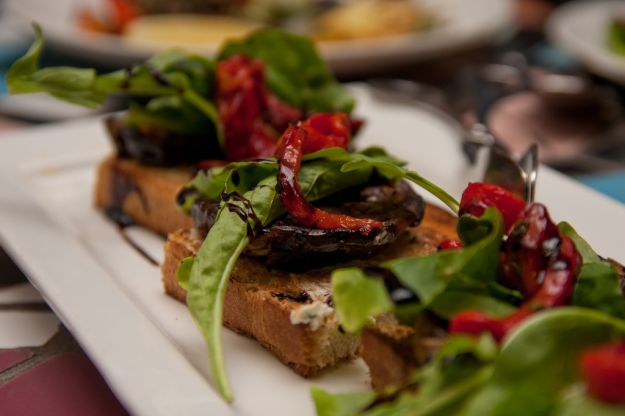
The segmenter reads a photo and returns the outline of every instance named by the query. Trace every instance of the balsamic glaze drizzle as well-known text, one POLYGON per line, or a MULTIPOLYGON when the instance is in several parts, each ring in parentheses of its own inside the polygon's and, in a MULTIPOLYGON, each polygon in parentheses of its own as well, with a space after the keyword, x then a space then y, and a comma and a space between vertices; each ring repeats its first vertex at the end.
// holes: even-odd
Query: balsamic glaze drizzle
POLYGON ((124 225, 118 224, 118 230, 125 242, 126 242, 138 253, 147 261, 151 264, 157 267, 159 266, 158 261, 151 256, 147 251, 140 246, 127 234, 126 230, 129 225, 124 225))
POLYGON ((252 202, 235 191, 228 193, 223 191, 221 197, 229 211, 236 214, 242 221, 247 223, 247 235, 251 238, 255 236, 258 230, 262 228, 262 223, 256 214, 251 203, 252 202), (243 207, 232 203, 230 201, 242 202, 243 207), (251 219, 253 226, 249 223, 251 219))
POLYGON ((129 194, 135 192, 138 196, 145 212, 149 212, 149 208, 146 196, 130 176, 126 174, 115 165, 111 170, 111 189, 110 202, 109 206, 105 208, 105 213, 110 220, 117 224, 118 230, 124 240, 138 253, 151 264, 159 267, 159 263, 132 239, 126 232, 126 228, 135 225, 134 221, 129 215, 124 212, 123 207, 124 202, 129 194))

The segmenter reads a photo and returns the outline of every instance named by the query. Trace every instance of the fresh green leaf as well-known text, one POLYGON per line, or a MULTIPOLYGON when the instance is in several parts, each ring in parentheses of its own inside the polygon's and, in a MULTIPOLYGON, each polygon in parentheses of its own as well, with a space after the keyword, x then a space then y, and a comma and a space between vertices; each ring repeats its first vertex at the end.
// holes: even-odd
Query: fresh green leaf
POLYGON ((553 416, 620 416, 625 415, 625 406, 604 403, 589 397, 586 393, 585 385, 581 382, 566 390, 564 398, 559 404, 553 416))
POLYGON ((549 310, 535 314, 510 334, 505 343, 500 354, 495 362, 495 368, 492 377, 480 392, 472 398, 463 410, 462 414, 467 416, 526 415, 546 416, 554 414, 566 388, 579 380, 577 361, 579 354, 587 348, 625 336, 625 321, 613 318, 598 311, 572 307, 549 310))
POLYGON ((354 416, 359 414, 376 399, 376 393, 372 391, 368 391, 356 393, 331 394, 317 387, 312 387, 311 394, 315 405, 316 411, 318 416, 354 416))
MULTIPOLYGON (((461 238, 466 245, 460 249, 439 251, 427 256, 403 258, 383 263, 382 266, 393 272, 400 282, 418 296, 421 308, 427 308, 456 281, 456 285, 473 283, 472 292, 480 294, 479 288, 482 288, 481 294, 489 294, 489 284, 494 284, 496 279, 499 260, 499 251, 503 234, 503 223, 500 215, 495 209, 487 209, 481 218, 465 215, 460 218, 458 225, 458 231, 461 238)), ((437 312, 445 316, 450 316, 452 312, 442 309, 446 302, 437 303, 437 312)), ((501 313, 500 308, 498 304, 495 313, 501 313)), ((460 287, 455 285, 456 290, 460 287)))
POLYGON ((249 57, 261 59, 266 64, 266 81, 269 89, 290 104, 311 113, 316 112, 331 112, 340 111, 349 113, 353 109, 354 100, 350 93, 336 81, 317 52, 311 40, 303 36, 274 29, 261 29, 243 40, 231 41, 225 44, 220 53, 218 59, 222 60, 237 54, 243 54, 249 57))
POLYGON ((408 170, 402 167, 404 163, 390 156, 379 147, 375 147, 351 154, 351 160, 342 167, 344 172, 349 172, 353 170, 360 169, 364 166, 373 166, 379 174, 388 179, 393 180, 407 179, 429 192, 450 208, 453 212, 457 213, 459 208, 458 202, 444 190, 420 175, 417 172, 408 170))
POLYGON ((496 298, 492 296, 485 291, 481 293, 472 293, 467 290, 457 290, 449 288, 432 301, 429 309, 439 316, 448 319, 465 310, 473 310, 488 311, 489 316, 496 317, 504 317, 509 315, 515 311, 516 307, 512 304, 496 298))
POLYGON ((465 336, 451 336, 430 364, 417 371, 415 375, 403 385, 387 388, 376 395, 364 393, 333 395, 318 389, 313 390, 313 397, 319 416, 331 415, 350 416, 360 415, 367 416, 401 416, 405 415, 434 416, 450 415, 475 391, 487 381, 492 371, 491 363, 496 355, 497 347, 492 338, 486 335, 476 339, 465 336))
POLYGON ((136 103, 130 117, 134 123, 148 123, 152 125, 161 126, 180 133, 202 133, 209 137, 216 136, 221 140, 222 134, 217 112, 211 100, 215 66, 214 61, 200 56, 177 50, 167 51, 157 54, 146 62, 127 71, 117 71, 107 74, 99 75, 92 69, 61 67, 38 68, 40 58, 44 45, 41 29, 35 25, 36 39, 25 55, 14 63, 7 73, 7 84, 11 93, 16 94, 22 93, 45 92, 59 99, 91 108, 99 107, 110 93, 120 93, 135 97, 151 98, 140 111, 136 103))
POLYGON ((451 336, 429 364, 419 370, 402 386, 383 391, 375 399, 361 394, 351 397, 347 394, 336 395, 316 394, 315 398, 320 397, 318 409, 348 409, 341 416, 399 416, 403 415, 456 416, 580 416, 584 415, 611 416, 623 414, 625 407, 600 403, 587 396, 578 369, 578 360, 581 353, 591 347, 625 337, 625 321, 611 317, 599 311, 574 307, 563 307, 538 312, 515 328, 499 351, 489 334, 485 334, 477 340, 467 336, 451 336), (411 389, 416 382, 418 389, 411 389))
POLYGON ((405 162, 397 159, 387 153, 383 148, 377 147, 369 147, 356 152, 350 152, 341 148, 332 148, 326 149, 304 156, 302 160, 305 161, 319 158, 323 158, 329 160, 346 162, 342 165, 341 171, 346 173, 367 168, 372 168, 376 170, 378 174, 390 180, 398 180, 405 179, 414 183, 429 192, 450 208, 453 212, 457 213, 459 205, 454 198, 441 188, 421 176, 416 172, 408 170, 404 168, 405 162))
MULTIPOLYGON (((248 231, 249 224, 230 211, 223 205, 212 227, 197 253, 191 269, 187 295, 187 304, 192 315, 208 343, 209 355, 213 380, 216 384, 219 392, 227 401, 231 401, 233 397, 227 379, 224 363, 221 336, 223 312, 223 304, 229 277, 238 258, 245 248, 249 240, 248 231)), ((271 209, 274 205, 278 196, 275 190, 275 178, 269 177, 258 186, 244 195, 251 203, 255 213, 263 224, 268 222, 271 209)))
POLYGON ((581 237, 577 233, 570 224, 564 222, 559 224, 559 229, 573 240, 582 258, 582 266, 574 290, 572 304, 579 306, 601 310, 611 315, 621 318, 625 318, 625 300, 620 285, 620 281, 616 267, 596 254, 589 244, 581 237))
POLYGON ((340 269, 332 275, 332 292, 338 318, 342 326, 347 332, 352 333, 356 332, 369 323, 370 318, 392 310, 393 304, 385 288, 383 281, 379 278, 366 276, 360 269, 356 268, 340 269))
POLYGON ((191 268, 194 261, 194 257, 187 257, 182 260, 177 269, 176 274, 177 281, 180 287, 187 290, 191 272, 191 268))

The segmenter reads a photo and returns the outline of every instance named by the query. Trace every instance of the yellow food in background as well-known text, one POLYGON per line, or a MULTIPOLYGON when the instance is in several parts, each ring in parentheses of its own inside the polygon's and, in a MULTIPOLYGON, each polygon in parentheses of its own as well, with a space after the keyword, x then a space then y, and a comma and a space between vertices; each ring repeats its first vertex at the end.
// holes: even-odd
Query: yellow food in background
POLYGON ((200 15, 171 14, 167 15, 151 15, 138 18, 127 27, 123 35, 126 41, 143 46, 164 47, 178 46, 191 48, 206 45, 219 45, 227 39, 242 37, 252 31, 261 27, 259 23, 239 18, 213 15, 200 15))
POLYGON ((321 40, 338 40, 364 38, 374 38, 405 34, 417 31, 426 27, 429 19, 426 13, 414 1, 408 0, 354 0, 333 9, 316 19, 314 26, 314 37, 321 40))

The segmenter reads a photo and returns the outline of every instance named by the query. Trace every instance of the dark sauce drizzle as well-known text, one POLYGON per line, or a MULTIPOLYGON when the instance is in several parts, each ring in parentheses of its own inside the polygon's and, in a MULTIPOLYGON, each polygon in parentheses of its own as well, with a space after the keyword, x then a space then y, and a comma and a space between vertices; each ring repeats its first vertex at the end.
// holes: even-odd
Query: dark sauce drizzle
POLYGON ((123 204, 125 200, 130 193, 136 193, 139 197, 144 210, 149 213, 149 207, 145 195, 132 178, 125 174, 115 166, 111 170, 111 204, 105 209, 105 213, 109 219, 116 223, 119 232, 124 240, 138 253, 151 264, 155 266, 159 266, 158 262, 133 240, 129 236, 126 231, 126 228, 135 225, 134 221, 123 211, 123 204))
POLYGON ((126 231, 127 225, 122 225, 118 224, 118 230, 124 240, 138 253, 147 261, 151 264, 158 267, 159 265, 158 261, 149 254, 140 246, 128 235, 126 231))
POLYGON ((271 293, 272 297, 276 298, 279 300, 289 300, 298 303, 306 303, 311 299, 309 295, 306 291, 302 290, 303 291, 292 293, 271 293))
POLYGON ((251 201, 244 197, 236 191, 230 193, 224 192, 221 194, 221 198, 230 212, 235 213, 243 222, 247 223, 247 235, 252 239, 262 227, 262 223, 254 211, 251 201), (242 202, 243 207, 232 203, 230 201, 242 202), (250 219, 253 224, 250 224, 250 219))

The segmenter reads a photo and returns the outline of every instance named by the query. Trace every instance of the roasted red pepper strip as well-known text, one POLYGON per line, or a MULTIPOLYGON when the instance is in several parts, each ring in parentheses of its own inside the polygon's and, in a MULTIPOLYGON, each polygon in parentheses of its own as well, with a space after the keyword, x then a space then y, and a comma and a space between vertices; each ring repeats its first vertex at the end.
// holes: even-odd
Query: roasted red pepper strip
POLYGON ((485 183, 469 183, 462 195, 460 203, 459 214, 461 215, 466 213, 480 217, 488 207, 496 207, 502 214, 506 231, 512 227, 525 207, 526 202, 514 194, 496 185, 485 183))
POLYGON ((586 381, 589 393, 600 400, 614 404, 625 404, 625 341, 605 345, 593 348, 586 351, 582 354, 579 362, 582 375, 586 381))
POLYGON ((278 175, 278 187, 282 203, 293 218, 303 225, 320 229, 346 229, 359 231, 366 235, 375 229, 382 228, 382 223, 376 220, 359 218, 327 212, 314 207, 302 196, 297 178, 303 154, 312 152, 331 147, 341 147, 346 148, 351 138, 349 118, 343 113, 335 114, 318 114, 311 117, 307 120, 287 129, 279 142, 276 155, 280 160, 280 167, 278 175))
POLYGON ((450 323, 450 332, 461 332, 475 334, 485 331, 490 332, 497 341, 501 340, 510 329, 536 311, 564 305, 570 301, 581 263, 581 258, 572 240, 560 232, 550 218, 545 207, 540 204, 530 204, 508 237, 502 257, 502 268, 512 275, 516 284, 512 287, 525 293, 528 300, 513 314, 503 319, 491 318, 478 311, 464 311, 455 316, 450 323), (529 278, 536 280, 529 284, 529 278))
POLYGON ((457 240, 443 240, 438 246, 438 250, 450 250, 459 249, 463 247, 463 245, 461 241, 457 240))
POLYGON ((226 158, 231 161, 260 158, 270 156, 274 154, 276 142, 281 132, 290 124, 300 120, 303 116, 301 111, 283 102, 277 97, 271 94, 264 85, 265 79, 265 65, 259 60, 251 59, 241 55, 235 55, 227 59, 220 61, 217 66, 215 84, 215 94, 220 120, 224 128, 226 158))
POLYGON ((520 291, 525 298, 533 296, 539 288, 541 280, 541 275, 547 267, 550 256, 557 252, 561 239, 559 231, 556 225, 550 218, 546 208, 540 204, 532 204, 524 212, 522 218, 511 231, 504 247, 500 267, 500 273, 505 283, 509 286, 520 291))

